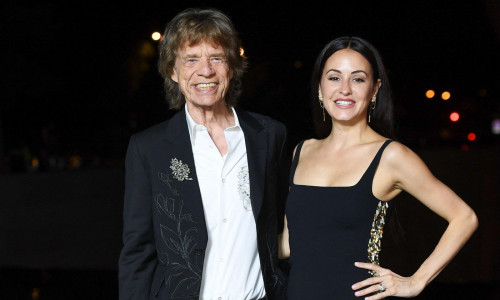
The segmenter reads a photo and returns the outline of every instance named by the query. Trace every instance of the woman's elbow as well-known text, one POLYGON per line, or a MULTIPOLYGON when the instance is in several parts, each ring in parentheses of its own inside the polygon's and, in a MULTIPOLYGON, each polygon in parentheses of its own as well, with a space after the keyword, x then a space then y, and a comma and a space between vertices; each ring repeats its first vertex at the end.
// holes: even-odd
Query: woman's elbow
POLYGON ((477 229, 479 225, 479 221, 477 216, 473 210, 471 208, 468 218, 469 225, 470 227, 472 232, 473 232, 477 229))
POLYGON ((479 225, 478 217, 477 216, 473 209, 469 207, 467 207, 467 209, 463 211, 457 219, 458 220, 460 220, 461 225, 463 229, 465 232, 469 232, 471 234, 476 231, 479 225))

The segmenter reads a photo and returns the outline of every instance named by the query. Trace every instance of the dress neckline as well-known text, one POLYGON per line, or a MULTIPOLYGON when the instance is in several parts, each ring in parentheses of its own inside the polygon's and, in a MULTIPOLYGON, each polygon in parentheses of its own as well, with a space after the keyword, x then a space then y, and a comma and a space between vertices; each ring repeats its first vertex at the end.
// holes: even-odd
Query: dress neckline
POLYGON ((293 170, 292 168, 293 175, 291 176, 290 185, 292 186, 308 188, 331 189, 335 188, 342 189, 355 188, 364 180, 370 170, 376 162, 378 166, 378 161, 382 153, 385 148, 392 140, 388 139, 389 140, 385 140, 378 150, 370 163, 363 173, 359 180, 353 185, 349 186, 318 186, 314 185, 296 184, 294 181, 294 177, 295 173, 300 157, 301 149, 305 140, 303 140, 299 143, 299 147, 297 149, 296 154, 293 160, 293 170))

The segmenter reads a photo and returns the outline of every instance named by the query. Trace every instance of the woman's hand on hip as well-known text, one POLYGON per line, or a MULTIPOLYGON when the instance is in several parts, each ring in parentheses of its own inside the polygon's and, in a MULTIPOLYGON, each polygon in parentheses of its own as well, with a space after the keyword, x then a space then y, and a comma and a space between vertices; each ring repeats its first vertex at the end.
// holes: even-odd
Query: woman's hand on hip
POLYGON ((369 300, 383 299, 390 296, 409 298, 414 297, 421 293, 424 287, 417 284, 412 277, 404 277, 397 274, 388 269, 383 268, 375 264, 369 263, 356 262, 355 267, 373 271, 377 274, 375 276, 354 284, 351 288, 356 291, 355 296, 360 297, 370 295, 364 299, 369 300))

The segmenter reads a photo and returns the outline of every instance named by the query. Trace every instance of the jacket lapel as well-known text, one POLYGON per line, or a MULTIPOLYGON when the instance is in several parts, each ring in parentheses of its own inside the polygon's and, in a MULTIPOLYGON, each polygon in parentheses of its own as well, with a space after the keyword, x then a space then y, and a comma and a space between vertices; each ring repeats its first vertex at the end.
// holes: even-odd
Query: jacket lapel
POLYGON ((265 169, 267 161, 268 141, 264 128, 256 119, 247 112, 236 109, 237 115, 244 134, 247 153, 247 157, 249 170, 250 188, 250 195, 254 216, 256 220, 262 206, 265 178, 265 169))
POLYGON ((167 131, 165 134, 165 139, 168 144, 166 154, 169 155, 169 164, 171 164, 170 160, 175 158, 189 167, 189 178, 191 179, 181 181, 173 180, 179 184, 177 186, 183 195, 184 207, 189 210, 195 220, 204 228, 206 228, 201 194, 194 161, 194 157, 187 124, 185 110, 182 109, 172 117, 167 127, 167 131))

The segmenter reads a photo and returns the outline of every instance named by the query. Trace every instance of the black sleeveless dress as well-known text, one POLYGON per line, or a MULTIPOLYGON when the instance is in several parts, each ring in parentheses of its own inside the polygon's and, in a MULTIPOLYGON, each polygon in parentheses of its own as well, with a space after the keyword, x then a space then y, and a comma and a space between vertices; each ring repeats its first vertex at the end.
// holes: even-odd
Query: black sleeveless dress
POLYGON ((384 149, 392 141, 387 139, 381 147, 360 180, 356 185, 348 187, 327 187, 296 185, 292 182, 299 159, 303 141, 298 144, 295 156, 293 160, 290 175, 290 189, 286 207, 291 255, 290 260, 290 272, 288 286, 288 300, 321 299, 361 299, 354 296, 352 285, 371 276, 367 270, 354 267, 354 261, 378 263, 383 227, 390 209, 390 202, 384 202, 377 199, 372 192, 372 183, 374 175, 384 149))

